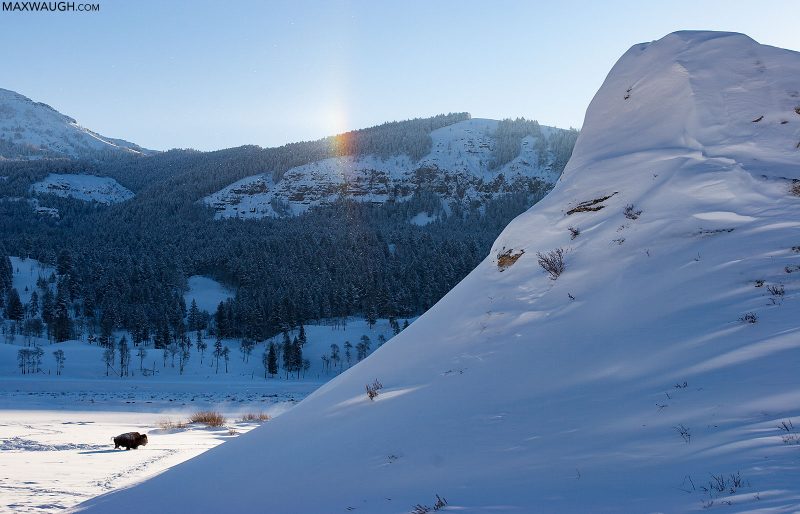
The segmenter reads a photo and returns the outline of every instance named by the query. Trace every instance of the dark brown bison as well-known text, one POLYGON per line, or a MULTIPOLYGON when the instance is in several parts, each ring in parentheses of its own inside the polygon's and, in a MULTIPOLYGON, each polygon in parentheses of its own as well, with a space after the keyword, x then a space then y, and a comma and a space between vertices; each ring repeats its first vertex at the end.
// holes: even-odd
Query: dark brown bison
POLYGON ((147 434, 141 434, 137 432, 128 432, 112 438, 116 449, 123 446, 127 450, 132 449, 130 448, 136 449, 140 446, 145 446, 148 442, 147 434))

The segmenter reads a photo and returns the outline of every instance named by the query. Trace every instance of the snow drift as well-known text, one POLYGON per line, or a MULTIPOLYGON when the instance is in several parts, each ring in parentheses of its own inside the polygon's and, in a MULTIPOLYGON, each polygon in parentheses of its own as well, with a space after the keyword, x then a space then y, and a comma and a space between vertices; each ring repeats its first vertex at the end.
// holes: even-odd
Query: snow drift
POLYGON ((800 410, 798 289, 800 276, 800 198, 790 192, 800 173, 800 54, 759 44, 742 34, 680 31, 653 43, 633 46, 617 63, 590 105, 572 160, 551 195, 509 224, 484 262, 418 321, 359 365, 326 385, 278 420, 129 489, 91 500, 80 508, 91 513, 175 512, 403 513, 446 497, 448 510, 463 512, 682 512, 721 508, 738 511, 782 512, 800 509, 800 410), (564 248, 564 272, 554 281, 540 266, 536 254, 564 248), (384 385, 372 401, 364 387, 377 379, 384 385))

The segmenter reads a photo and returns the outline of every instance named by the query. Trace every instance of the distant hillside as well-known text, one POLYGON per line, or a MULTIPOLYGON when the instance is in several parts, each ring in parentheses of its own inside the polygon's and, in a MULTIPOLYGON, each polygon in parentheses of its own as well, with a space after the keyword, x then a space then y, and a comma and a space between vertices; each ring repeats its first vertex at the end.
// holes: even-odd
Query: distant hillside
POLYGON ((547 194, 556 182, 572 150, 578 131, 541 127, 534 120, 472 120, 466 112, 384 124, 323 139, 271 148, 248 146, 211 152, 173 150, 146 157, 119 153, 97 158, 0 161, 0 254, 31 257, 51 266, 62 255, 74 264, 67 283, 75 325, 90 330, 124 328, 144 334, 182 333, 187 307, 182 299, 191 276, 202 275, 218 280, 234 297, 225 300, 219 319, 231 320, 222 331, 228 336, 264 339, 301 322, 350 316, 409 317, 423 313, 479 263, 504 225, 547 194), (227 187, 222 209, 216 210, 202 200, 227 187))
POLYGON ((145 155, 154 153, 135 144, 119 139, 108 138, 81 126, 72 118, 60 113, 46 104, 34 101, 18 93, 0 88, 0 159, 29 159, 63 157, 74 158, 95 158, 110 154, 122 154, 145 155))
MULTIPOLYGON (((315 206, 330 204, 343 198, 364 202, 404 201, 420 191, 433 192, 446 203, 457 202, 466 205, 472 202, 484 203, 491 198, 510 193, 532 191, 537 183, 552 185, 558 179, 578 132, 539 126, 535 121, 466 119, 426 133, 416 126, 417 120, 394 124, 391 131, 384 126, 358 132, 365 135, 375 130, 369 145, 352 144, 347 153, 297 166, 280 173, 271 170, 241 179, 202 200, 217 211, 217 218, 261 218, 267 216, 295 215, 315 206), (415 144, 391 146, 392 141, 415 141, 415 144)), ((356 136, 342 135, 339 140, 340 146, 356 136)))

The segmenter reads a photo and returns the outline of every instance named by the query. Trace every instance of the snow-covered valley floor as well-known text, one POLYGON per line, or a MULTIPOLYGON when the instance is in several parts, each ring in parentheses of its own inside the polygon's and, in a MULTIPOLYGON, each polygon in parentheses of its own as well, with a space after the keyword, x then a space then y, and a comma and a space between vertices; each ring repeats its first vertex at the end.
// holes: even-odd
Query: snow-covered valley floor
POLYGON ((39 380, 35 381, 5 377, 0 387, 0 513, 59 512, 97 495, 141 481, 256 427, 261 423, 242 420, 246 414, 266 414, 273 418, 289 409, 320 384, 305 382, 280 382, 246 381, 215 384, 211 392, 207 382, 159 383, 150 381, 134 382, 39 380), (224 426, 215 428, 192 424, 185 428, 164 428, 170 422, 184 422, 195 412, 208 409, 222 412, 227 420, 224 426), (149 444, 136 450, 115 450, 111 437, 130 431, 148 433, 149 444))

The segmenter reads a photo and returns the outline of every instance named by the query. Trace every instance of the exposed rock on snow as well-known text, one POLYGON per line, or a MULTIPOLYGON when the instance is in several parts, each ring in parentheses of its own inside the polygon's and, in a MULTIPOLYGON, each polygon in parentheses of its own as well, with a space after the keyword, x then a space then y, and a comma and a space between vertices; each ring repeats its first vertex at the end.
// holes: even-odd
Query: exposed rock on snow
MULTIPOLYGON (((504 193, 529 190, 530 181, 537 180, 547 184, 554 184, 560 174, 548 164, 540 165, 534 136, 523 137, 520 155, 497 170, 488 171, 495 142, 493 135, 499 123, 495 120, 471 119, 432 131, 431 136, 433 144, 431 153, 417 162, 404 155, 384 159, 371 155, 359 157, 346 156, 327 159, 288 170, 280 181, 273 183, 269 173, 244 178, 205 198, 204 203, 216 209, 216 218, 255 218, 296 215, 314 206, 331 203, 342 196, 360 201, 382 203, 391 198, 402 200, 409 197, 422 186, 447 200, 482 201, 504 193)), ((542 126, 542 137, 547 137, 553 129, 542 126)), ((423 224, 430 220, 416 219, 412 223, 423 224)))
POLYGON ((32 185, 32 192, 40 194, 51 194, 62 197, 69 197, 89 202, 97 202, 103 204, 119 203, 135 197, 134 193, 121 185, 115 180, 109 177, 103 177, 81 174, 50 174, 43 180, 32 185))

